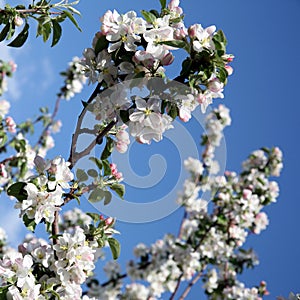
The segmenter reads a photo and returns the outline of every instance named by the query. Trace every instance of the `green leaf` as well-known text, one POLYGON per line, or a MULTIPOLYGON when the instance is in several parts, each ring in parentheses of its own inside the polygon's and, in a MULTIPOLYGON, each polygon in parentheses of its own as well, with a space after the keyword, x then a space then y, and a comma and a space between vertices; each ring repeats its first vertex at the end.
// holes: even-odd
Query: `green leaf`
POLYGON ((93 169, 89 169, 87 172, 87 174, 91 177, 95 178, 98 177, 98 172, 97 171, 93 169))
POLYGON ((220 67, 218 71, 218 77, 222 83, 225 83, 227 78, 228 74, 225 68, 224 67, 220 67))
POLYGON ((101 170, 103 166, 103 165, 100 159, 99 159, 95 157, 90 157, 89 160, 93 161, 97 166, 99 170, 101 170))
POLYGON ((112 194, 108 191, 103 192, 105 193, 104 205, 106 205, 110 203, 112 199, 112 194))
POLYGON ((65 14, 75 26, 79 31, 82 31, 80 27, 79 27, 77 22, 73 16, 71 12, 67 11, 64 11, 63 14, 65 14))
POLYGON ((159 12, 157 10, 151 9, 150 12, 157 18, 161 17, 160 16, 159 12))
POLYGON ((116 192, 121 199, 123 199, 125 192, 125 186, 123 184, 115 183, 116 184, 112 184, 110 187, 112 190, 116 192))
POLYGON ((161 41, 160 44, 168 45, 169 46, 179 48, 185 48, 187 45, 185 41, 179 40, 174 40, 170 41, 161 41))
POLYGON ((127 123, 129 120, 129 111, 127 110, 120 110, 119 112, 121 120, 125 123, 127 123))
POLYGON ((4 133, 0 135, 0 140, 1 138, 0 144, 0 148, 4 146, 6 143, 8 139, 8 138, 5 132, 2 132, 4 133))
POLYGON ((12 284, 9 285, 3 286, 0 287, 0 300, 6 300, 7 298, 6 293, 7 295, 8 289, 12 284))
POLYGON ((216 34, 213 36, 213 40, 216 41, 217 39, 217 41, 226 45, 227 44, 227 40, 223 31, 222 30, 218 30, 216 34))
POLYGON ((10 27, 10 23, 8 22, 4 27, 1 32, 0 35, 0 42, 4 40, 6 37, 9 31, 10 27))
POLYGON ((23 221, 28 230, 32 231, 33 233, 35 229, 37 224, 34 221, 34 219, 29 219, 27 215, 25 214, 23 217, 23 221))
POLYGON ((112 138, 108 137, 106 139, 106 144, 104 149, 101 155, 101 160, 105 160, 106 159, 110 156, 113 151, 114 147, 114 142, 112 138))
POLYGON ((160 0, 161 7, 162 9, 166 8, 166 0, 160 0))
POLYGON ((168 114, 171 118, 172 116, 172 119, 175 119, 178 115, 178 109, 176 105, 171 105, 171 107, 169 107, 168 114))
POLYGON ((112 238, 108 238, 108 242, 112 253, 113 259, 117 259, 119 257, 120 253, 120 244, 116 239, 112 238))
POLYGON ((12 23, 9 23, 9 32, 6 38, 7 40, 11 39, 15 32, 15 26, 14 22, 10 22, 12 23))
POLYGON ((23 29, 18 35, 12 42, 8 44, 8 46, 13 47, 19 47, 23 46, 23 45, 26 41, 28 37, 29 33, 29 25, 30 24, 26 23, 23 29))
POLYGON ((53 37, 51 47, 55 46, 57 44, 61 37, 62 33, 62 29, 59 23, 54 19, 52 19, 53 35, 53 37))
POLYGON ((24 188, 27 184, 23 182, 18 182, 13 184, 8 188, 7 193, 10 197, 11 196, 15 197, 18 201, 22 202, 23 200, 27 199, 28 195, 25 189, 24 188))
POLYGON ((76 172, 76 177, 79 182, 83 182, 88 180, 88 176, 85 171, 81 169, 77 169, 76 172))
POLYGON ((108 176, 112 174, 111 172, 110 163, 109 164, 108 160, 104 159, 106 160, 102 160, 103 167, 104 169, 104 176, 108 176))
MULTIPOLYGON (((71 6, 70 6, 69 5, 68 10, 70 10, 70 12, 76 14, 80 16, 81 14, 78 10, 71 6)), ((69 4, 71 5, 71 3, 69 4)))
POLYGON ((152 13, 145 10, 142 10, 141 12, 147 22, 153 24, 156 20, 156 16, 152 13))
POLYGON ((51 27, 51 23, 49 22, 45 23, 42 26, 42 31, 43 41, 45 42, 49 39, 51 32, 52 28, 51 27))
POLYGON ((99 188, 99 189, 97 188, 95 189, 90 193, 89 198, 89 202, 94 203, 101 201, 105 196, 105 194, 103 190, 99 188))
POLYGON ((99 221, 100 220, 99 216, 100 218, 100 215, 96 213, 92 213, 88 212, 89 213, 85 213, 89 216, 90 216, 95 223, 99 221))
POLYGON ((181 76, 188 77, 189 73, 190 75, 192 65, 192 61, 189 57, 185 59, 182 63, 182 69, 180 73, 181 76))
POLYGON ((98 53, 99 53, 103 50, 108 48, 109 42, 107 40, 105 35, 104 35, 99 38, 98 39, 95 46, 95 54, 97 57, 98 53))

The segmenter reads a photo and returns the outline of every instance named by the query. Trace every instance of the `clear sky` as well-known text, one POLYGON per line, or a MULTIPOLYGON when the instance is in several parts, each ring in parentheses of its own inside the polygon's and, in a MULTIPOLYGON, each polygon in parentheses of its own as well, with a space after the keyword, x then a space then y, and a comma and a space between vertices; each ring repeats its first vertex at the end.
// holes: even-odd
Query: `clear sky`
MULTIPOLYGON (((270 222, 268 229, 258 236, 252 236, 247 244, 254 247, 260 259, 260 265, 253 270, 245 273, 244 278, 247 285, 256 284, 263 279, 267 281, 272 300, 279 295, 287 295, 291 291, 300 291, 299 273, 300 269, 300 250, 299 218, 300 202, 299 175, 300 161, 299 157, 300 103, 298 94, 300 62, 300 0, 294 0, 257 0, 249 1, 227 0, 206 1, 196 0, 183 0, 181 5, 184 9, 186 26, 200 22, 204 27, 215 24, 218 29, 223 29, 228 39, 228 52, 235 54, 234 71, 225 90, 225 99, 214 102, 223 103, 231 110, 232 124, 225 132, 227 151, 226 169, 239 171, 242 162, 250 152, 263 146, 279 146, 284 154, 284 168, 281 176, 278 180, 281 190, 278 202, 267 209, 270 222)), ((21 49, 0 48, 0 58, 12 58, 18 63, 18 70, 15 81, 11 81, 11 92, 4 97, 12 102, 12 114, 18 122, 38 114, 38 107, 47 105, 53 108, 56 94, 63 81, 56 75, 65 68, 73 56, 80 56, 84 48, 89 47, 94 34, 100 27, 99 17, 108 9, 116 9, 121 12, 144 9, 159 8, 159 0, 137 1, 112 0, 108 1, 99 0, 83 1, 78 5, 83 17, 78 21, 84 32, 79 32, 70 24, 65 25, 61 42, 53 48, 39 40, 35 40, 35 33, 31 32, 30 42, 21 49)), ((120 239, 123 244, 121 262, 132 255, 131 247, 141 240, 148 243, 161 237, 168 230, 176 233, 181 215, 180 210, 159 221, 142 224, 119 223, 118 228, 122 233, 120 239)), ((57 137, 57 148, 49 153, 49 158, 59 154, 68 157, 71 136, 78 113, 81 109, 80 101, 88 96, 89 86, 82 95, 62 104, 59 115, 64 125, 63 129, 57 137)), ((173 147, 166 142, 162 150, 155 144, 150 150, 144 146, 133 150, 138 161, 137 176, 144 176, 149 173, 148 160, 151 155, 173 147)), ((159 196, 172 185, 173 175, 179 172, 180 156, 176 161, 171 161, 167 169, 173 174, 168 181, 155 191, 153 197, 159 196)), ((12 217, 8 215, 0 220, 0 225, 6 227, 18 238, 18 225, 11 221, 12 217)), ((137 190, 129 190, 132 201, 137 202, 153 192, 149 189, 137 190)), ((201 133, 196 125, 192 130, 196 143, 201 133)), ((170 77, 176 73, 176 66, 171 69, 170 77)), ((195 291, 190 299, 199 299, 195 291)), ((168 154, 165 158, 168 164, 168 154)), ((13 0, 11 4, 19 2, 13 0)))

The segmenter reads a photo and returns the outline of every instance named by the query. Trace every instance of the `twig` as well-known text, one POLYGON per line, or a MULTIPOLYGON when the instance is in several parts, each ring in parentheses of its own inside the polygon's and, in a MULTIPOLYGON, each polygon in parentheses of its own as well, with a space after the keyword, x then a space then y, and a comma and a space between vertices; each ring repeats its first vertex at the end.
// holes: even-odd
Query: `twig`
POLYGON ((58 218, 58 211, 55 211, 54 216, 54 222, 52 224, 52 228, 53 244, 56 245, 57 243, 57 236, 59 233, 58 218))
POLYGON ((192 288, 197 282, 201 277, 202 276, 202 272, 198 272, 198 274, 194 277, 195 278, 191 280, 186 288, 180 297, 179 300, 182 300, 186 298, 186 297, 189 293, 192 288))
MULTIPOLYGON (((76 126, 75 131, 72 136, 72 139, 70 153, 68 160, 70 163, 70 164, 69 168, 72 169, 74 165, 73 160, 73 156, 75 153, 77 143, 83 120, 84 117, 86 113, 86 112, 85 106, 78 117, 77 125, 76 126)), ((98 83, 98 84, 93 92, 87 102, 87 104, 91 103, 93 99, 97 96, 100 91, 101 85, 101 83, 98 83)))
POLYGON ((174 291, 173 292, 170 298, 169 299, 169 300, 173 300, 179 288, 181 282, 182 276, 183 278, 183 273, 182 273, 177 280, 177 284, 174 291))

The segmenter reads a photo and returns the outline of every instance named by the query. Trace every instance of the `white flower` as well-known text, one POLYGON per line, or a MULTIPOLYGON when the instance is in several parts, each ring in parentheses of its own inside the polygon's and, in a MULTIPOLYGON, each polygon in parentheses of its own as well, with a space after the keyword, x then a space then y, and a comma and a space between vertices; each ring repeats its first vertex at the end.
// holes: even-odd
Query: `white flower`
POLYGON ((106 35, 106 39, 112 43, 108 49, 109 53, 119 49, 123 42, 126 51, 135 51, 137 47, 135 43, 140 41, 141 39, 139 35, 146 31, 146 21, 141 18, 137 18, 135 11, 130 11, 123 15, 120 15, 115 9, 112 13, 109 9, 104 15, 101 20, 102 22, 102 32, 106 35))
POLYGON ((254 221, 255 226, 253 230, 253 231, 255 234, 259 234, 262 230, 266 229, 266 228, 269 223, 268 216, 263 212, 261 212, 257 214, 254 221))
POLYGON ((0 116, 3 118, 9 111, 10 107, 10 103, 8 101, 4 100, 0 100, 0 116))
POLYGON ((70 170, 69 168, 70 162, 66 162, 62 157, 58 156, 51 161, 51 165, 48 171, 55 175, 55 181, 50 181, 48 182, 48 186, 50 189, 54 189, 56 185, 57 184, 58 184, 63 188, 68 189, 66 188, 70 188, 69 182, 73 180, 74 179, 74 175, 70 170))
POLYGON ((62 193, 63 193, 61 187, 57 186, 53 192, 41 191, 32 183, 28 183, 25 187, 27 194, 27 199, 16 203, 15 208, 21 208, 21 215, 26 214, 29 219, 34 219, 37 225, 43 218, 49 223, 53 223, 54 219, 54 215, 55 211, 59 210, 59 205, 63 204, 62 193))
POLYGON ((212 293, 214 289, 216 289, 218 286, 218 277, 217 273, 215 269, 212 269, 208 274, 208 279, 204 286, 205 289, 210 293, 212 293))
POLYGON ((184 161, 184 165, 186 169, 187 170, 192 173, 199 176, 200 175, 203 173, 204 169, 203 164, 197 159, 195 159, 191 157, 190 157, 184 161))
POLYGON ((132 122, 136 122, 143 123, 144 126, 148 126, 154 129, 158 126, 156 125, 161 123, 160 104, 160 100, 153 98, 149 99, 147 102, 143 99, 138 97, 135 101, 137 109, 137 111, 132 113, 129 117, 129 118, 132 122))
POLYGON ((213 25, 208 27, 204 29, 200 24, 195 24, 190 27, 189 31, 191 36, 196 39, 193 42, 193 49, 197 52, 202 52, 204 49, 213 50, 215 49, 214 44, 212 39, 213 35, 217 28, 213 25))

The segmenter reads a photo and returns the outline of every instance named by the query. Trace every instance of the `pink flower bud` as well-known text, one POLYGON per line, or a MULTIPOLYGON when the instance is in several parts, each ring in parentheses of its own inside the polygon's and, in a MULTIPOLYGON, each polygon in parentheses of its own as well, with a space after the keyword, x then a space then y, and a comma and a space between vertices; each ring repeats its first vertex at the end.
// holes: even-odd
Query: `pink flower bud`
POLYGON ((185 38, 188 34, 188 32, 186 28, 187 27, 181 27, 183 28, 179 28, 175 29, 174 34, 174 38, 177 40, 181 40, 185 38))
POLYGON ((161 64, 164 66, 166 66, 172 64, 172 63, 174 60, 174 55, 173 57, 172 53, 168 52, 161 60, 161 64))
POLYGON ((16 131, 16 124, 13 119, 13 118, 9 116, 9 118, 8 116, 5 120, 7 127, 8 131, 11 133, 15 133, 16 131))
POLYGON ((231 66, 227 65, 226 64, 225 68, 229 76, 232 75, 233 71, 233 68, 231 66))
POLYGON ((191 25, 188 29, 188 33, 191 38, 195 38, 196 37, 197 29, 197 24, 193 24, 195 25, 191 25))
POLYGON ((107 217, 109 218, 105 219, 105 224, 108 226, 112 225, 114 221, 115 220, 111 217, 107 217))
POLYGON ((208 89, 213 92, 216 93, 220 92, 223 88, 223 83, 221 83, 219 79, 216 78, 214 79, 208 83, 208 89))

